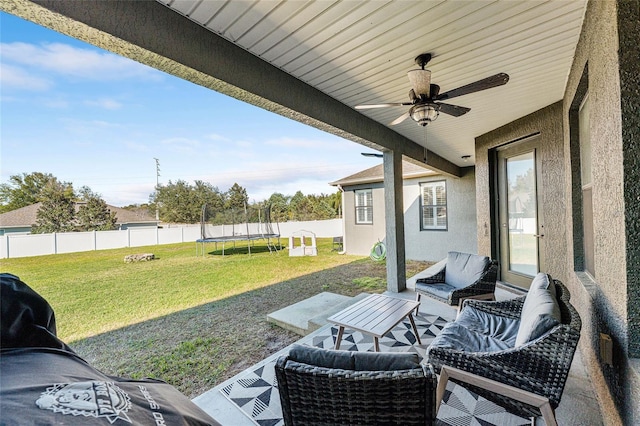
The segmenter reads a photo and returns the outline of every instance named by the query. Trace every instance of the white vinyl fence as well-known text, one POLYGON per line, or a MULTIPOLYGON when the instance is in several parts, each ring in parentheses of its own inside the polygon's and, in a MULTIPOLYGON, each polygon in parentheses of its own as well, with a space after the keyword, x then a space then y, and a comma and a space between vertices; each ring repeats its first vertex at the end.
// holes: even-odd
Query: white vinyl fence
MULTIPOLYGON (((99 231, 20 235, 6 235, 0 236, 0 258, 13 258, 76 252, 130 247, 134 247, 187 242, 194 242, 201 237, 201 230, 200 225, 185 225, 173 227, 152 229, 130 229, 118 231, 99 231)), ((321 221, 291 222, 279 223, 279 231, 282 238, 287 238, 296 231, 304 230, 314 232, 318 238, 334 237, 342 235, 342 219, 332 219, 321 221)), ((232 229, 231 225, 223 226, 209 226, 209 235, 231 235, 232 229)), ((235 224, 236 233, 246 233, 246 224, 235 224)), ((273 223, 273 231, 278 233, 278 226, 273 223)), ((249 232, 255 232, 251 227, 249 232)))

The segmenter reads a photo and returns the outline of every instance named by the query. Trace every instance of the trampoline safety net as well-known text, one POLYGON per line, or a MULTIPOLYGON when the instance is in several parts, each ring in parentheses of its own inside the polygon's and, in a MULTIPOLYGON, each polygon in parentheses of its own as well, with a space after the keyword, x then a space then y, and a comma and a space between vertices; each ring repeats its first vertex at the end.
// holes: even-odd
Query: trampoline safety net
POLYGON ((279 224, 276 220, 275 227, 271 220, 269 206, 255 207, 246 205, 242 208, 220 210, 212 208, 207 204, 203 204, 201 214, 201 237, 196 242, 196 255, 201 247, 204 257, 206 243, 215 243, 217 248, 217 243, 222 243, 222 254, 225 255, 225 244, 231 242, 235 248, 235 243, 241 241, 247 241, 248 252, 251 253, 252 242, 258 240, 265 240, 269 251, 273 252, 281 249, 279 224))

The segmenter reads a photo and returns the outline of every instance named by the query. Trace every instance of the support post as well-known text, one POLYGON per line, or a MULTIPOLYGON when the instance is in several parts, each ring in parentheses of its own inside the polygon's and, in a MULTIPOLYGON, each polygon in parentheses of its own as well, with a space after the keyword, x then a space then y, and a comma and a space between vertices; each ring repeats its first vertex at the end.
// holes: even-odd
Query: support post
POLYGON ((387 277, 387 290, 393 292, 401 292, 406 289, 406 272, 403 198, 402 155, 393 151, 385 151, 383 155, 385 210, 385 220, 386 236, 385 243, 387 251, 386 257, 387 277))

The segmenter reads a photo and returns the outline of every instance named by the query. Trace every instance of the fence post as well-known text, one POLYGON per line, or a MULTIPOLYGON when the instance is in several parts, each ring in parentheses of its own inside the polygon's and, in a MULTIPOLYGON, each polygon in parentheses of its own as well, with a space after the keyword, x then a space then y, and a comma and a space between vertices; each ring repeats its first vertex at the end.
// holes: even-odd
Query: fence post
POLYGON ((131 241, 130 228, 127 228, 127 247, 131 247, 131 241))
POLYGON ((95 230, 93 230, 93 241, 94 251, 98 250, 97 249, 97 231, 95 230))
POLYGON ((58 253, 57 246, 57 233, 55 232, 52 233, 53 241, 53 248, 54 254, 56 254, 58 253))

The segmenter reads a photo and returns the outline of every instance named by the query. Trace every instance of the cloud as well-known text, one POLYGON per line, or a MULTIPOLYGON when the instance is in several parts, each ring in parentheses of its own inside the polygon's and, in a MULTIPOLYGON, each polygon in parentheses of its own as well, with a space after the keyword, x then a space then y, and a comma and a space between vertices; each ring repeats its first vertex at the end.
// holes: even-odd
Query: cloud
POLYGON ((316 164, 305 168, 295 167, 270 168, 261 163, 256 164, 244 164, 242 169, 230 169, 207 175, 189 176, 182 175, 182 179, 187 181, 202 180, 216 186, 222 190, 226 190, 236 182, 247 189, 251 199, 261 199, 269 196, 274 192, 280 192, 291 196, 300 189, 306 194, 333 193, 333 188, 327 184, 342 176, 344 172, 344 164, 316 164))
POLYGON ((282 138, 273 139, 266 141, 265 144, 279 147, 294 148, 317 148, 320 143, 319 141, 308 139, 295 138, 287 137, 280 137, 282 138))
POLYGON ((217 134, 210 134, 205 137, 208 139, 215 141, 229 142, 232 140, 224 136, 217 134))
POLYGON ((110 53, 91 48, 81 48, 61 43, 50 43, 38 45, 21 42, 14 42, 10 43, 0 43, 0 47, 3 62, 7 62, 32 67, 40 71, 53 72, 61 75, 99 81, 127 79, 131 78, 142 79, 159 79, 162 74, 158 71, 129 59, 110 53))
POLYGON ((131 141, 125 141, 124 144, 125 148, 130 151, 143 152, 149 152, 150 148, 146 145, 142 143, 131 141))
POLYGON ((41 104, 46 107, 54 109, 64 109, 69 107, 69 101, 66 100, 61 98, 49 98, 41 101, 41 104))
POLYGON ((115 100, 107 98, 103 98, 101 99, 85 101, 85 105, 94 106, 105 109, 110 110, 116 110, 121 108, 122 104, 115 100))
POLYGON ((192 153, 200 147, 200 143, 198 140, 181 137, 176 137, 172 138, 168 138, 161 141, 163 145, 167 146, 174 151, 184 153, 192 153))
POLYGON ((0 63, 0 85, 5 89, 12 88, 33 91, 47 91, 53 84, 49 79, 43 78, 37 76, 31 75, 22 68, 13 66, 5 63, 0 63))

